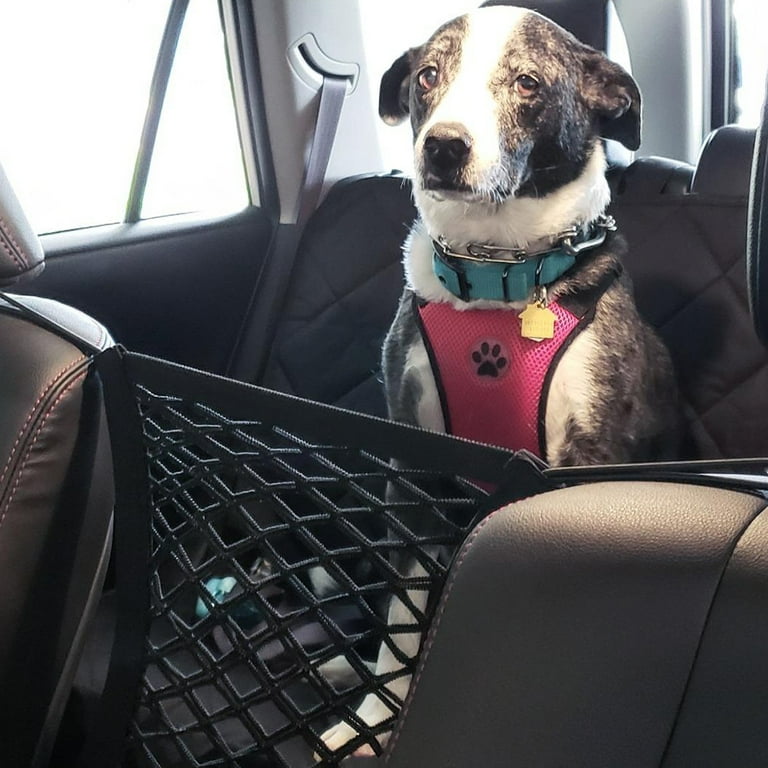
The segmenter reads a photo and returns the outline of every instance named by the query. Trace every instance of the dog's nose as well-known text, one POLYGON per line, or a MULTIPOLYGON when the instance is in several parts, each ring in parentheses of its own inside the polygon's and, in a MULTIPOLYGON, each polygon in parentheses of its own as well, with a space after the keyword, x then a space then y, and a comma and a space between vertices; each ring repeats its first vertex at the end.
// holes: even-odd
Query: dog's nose
POLYGON ((440 178, 447 178, 465 165, 471 150, 471 139, 464 127, 458 124, 440 124, 431 128, 424 141, 424 156, 426 169, 440 178))

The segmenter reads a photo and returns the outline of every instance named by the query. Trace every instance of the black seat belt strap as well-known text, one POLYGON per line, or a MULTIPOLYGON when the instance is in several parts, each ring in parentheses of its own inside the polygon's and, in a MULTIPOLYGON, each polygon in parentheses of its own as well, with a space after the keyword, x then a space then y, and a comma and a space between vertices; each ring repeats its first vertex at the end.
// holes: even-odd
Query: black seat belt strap
POLYGON ((79 765, 83 768, 116 768, 122 761, 130 722, 136 710, 139 686, 145 666, 145 646, 150 617, 149 580, 150 576, 151 512, 140 416, 133 387, 126 372, 123 349, 112 346, 97 357, 95 365, 103 386, 108 427, 110 432, 114 466, 115 496, 113 547, 117 616, 108 672, 101 698, 96 724, 86 743, 79 765))

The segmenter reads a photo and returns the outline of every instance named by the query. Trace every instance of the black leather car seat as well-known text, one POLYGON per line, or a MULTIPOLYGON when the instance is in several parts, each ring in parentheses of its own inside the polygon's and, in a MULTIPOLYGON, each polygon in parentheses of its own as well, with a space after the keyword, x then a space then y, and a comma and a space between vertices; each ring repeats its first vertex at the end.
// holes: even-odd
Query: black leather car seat
MULTIPOLYGON (((0 593, 0 762, 6 768, 26 768, 46 765, 72 680, 87 625, 99 595, 109 555, 113 501, 112 468, 99 383, 90 368, 94 352, 113 343, 104 327, 79 311, 47 299, 0 294, 0 562, 2 566, 0 593)), ((43 269, 43 252, 0 168, 0 290, 43 269)))
POLYGON ((768 729, 764 728, 768 698, 768 668, 764 660, 768 636, 768 521, 765 496, 691 485, 619 482, 588 485, 550 492, 506 507, 486 520, 469 539, 456 562, 425 645, 419 670, 383 763, 391 768, 415 768, 535 766, 539 768, 684 768, 756 767, 768 765, 768 729))

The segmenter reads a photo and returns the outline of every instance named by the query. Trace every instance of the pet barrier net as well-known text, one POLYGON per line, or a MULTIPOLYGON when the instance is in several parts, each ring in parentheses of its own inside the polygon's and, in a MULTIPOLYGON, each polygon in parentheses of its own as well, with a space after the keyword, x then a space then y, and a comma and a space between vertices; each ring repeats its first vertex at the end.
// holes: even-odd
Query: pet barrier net
POLYGON ((410 674, 417 661, 399 649, 398 635, 427 630, 450 560, 487 505, 487 492, 455 469, 460 466, 484 486, 511 455, 497 449, 435 435, 213 377, 131 354, 126 360, 139 410, 147 479, 147 524, 152 530, 147 576, 150 610, 138 700, 129 732, 125 766, 288 766, 333 765, 365 742, 381 752, 376 736, 390 730, 401 702, 388 686, 395 678, 410 674), (392 716, 372 728, 359 721, 354 711, 365 694, 379 695, 392 716), (333 754, 320 741, 320 734, 341 719, 354 726, 360 736, 333 754), (381 642, 388 644, 402 668, 377 677, 374 662, 381 642), (389 626, 385 615, 393 594, 409 607, 407 623, 389 626))

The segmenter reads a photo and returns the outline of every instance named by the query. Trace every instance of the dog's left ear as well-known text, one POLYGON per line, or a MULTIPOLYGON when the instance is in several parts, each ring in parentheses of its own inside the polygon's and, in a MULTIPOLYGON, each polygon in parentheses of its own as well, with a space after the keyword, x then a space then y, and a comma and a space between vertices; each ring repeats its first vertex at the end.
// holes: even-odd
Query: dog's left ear
POLYGON ((601 137, 618 141, 631 150, 639 149, 641 137, 641 97, 639 89, 635 81, 622 67, 608 59, 605 55, 593 49, 587 49, 584 54, 584 93, 588 105, 598 115, 601 137))
POLYGON ((409 50, 397 59, 382 77, 379 95, 379 114, 383 121, 390 125, 396 125, 402 122, 409 113, 410 78, 412 55, 413 51, 409 50))

